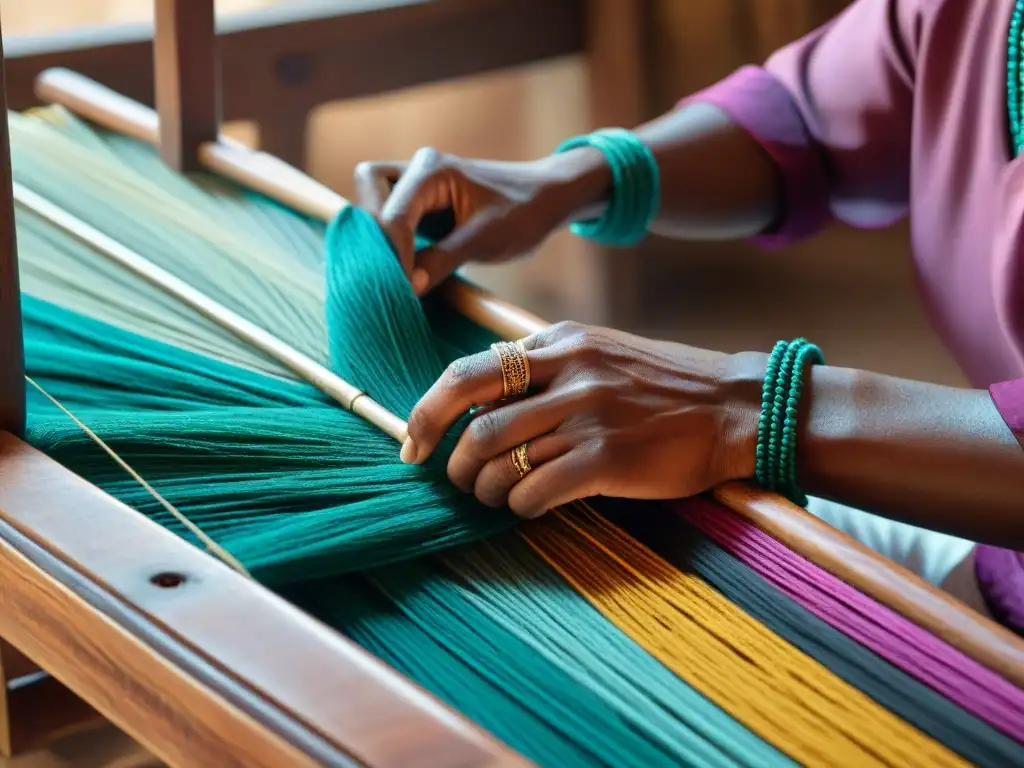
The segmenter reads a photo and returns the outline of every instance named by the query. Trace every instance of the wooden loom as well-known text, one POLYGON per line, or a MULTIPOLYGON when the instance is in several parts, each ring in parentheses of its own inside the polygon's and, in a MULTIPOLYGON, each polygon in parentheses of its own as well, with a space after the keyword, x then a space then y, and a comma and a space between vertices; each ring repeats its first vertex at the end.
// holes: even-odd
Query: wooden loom
MULTIPOLYGON (((94 487, 21 441, 25 402, 9 141, 6 120, 0 123, 0 403, 0 499, 0 731, 0 752, 23 750, 103 715, 168 763, 181 766, 424 765, 513 765, 525 763, 518 755, 335 632, 94 487)), ((102 125, 159 145, 164 157, 180 168, 204 167, 259 190, 315 217, 330 218, 344 202, 339 196, 278 160, 218 138, 212 2, 161 0, 157 4, 157 113, 68 71, 45 72, 38 80, 38 94, 102 125)), ((787 545, 1016 683, 1024 687, 1024 642, 783 500, 737 483, 716 490, 718 499, 787 545)), ((542 321, 462 281, 450 281, 445 296, 470 318, 506 337, 516 338, 545 325, 542 321)))

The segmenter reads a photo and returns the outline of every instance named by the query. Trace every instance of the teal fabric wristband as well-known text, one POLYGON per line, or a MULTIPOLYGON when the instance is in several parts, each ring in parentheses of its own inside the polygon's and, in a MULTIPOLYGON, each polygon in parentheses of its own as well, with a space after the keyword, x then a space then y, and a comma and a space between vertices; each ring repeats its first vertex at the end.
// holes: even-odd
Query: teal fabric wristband
POLYGON ((797 425, 800 401, 804 391, 807 371, 810 365, 825 363, 820 348, 801 338, 790 342, 778 341, 769 357, 762 393, 762 405, 758 428, 755 463, 755 480, 761 487, 783 495, 800 506, 806 506, 807 498, 797 483, 797 425))
POLYGON ((556 149, 556 154, 583 147, 591 147, 602 152, 610 166, 612 178, 612 188, 609 203, 603 215, 598 219, 573 223, 570 228, 574 234, 608 246, 630 247, 643 240, 660 207, 660 171, 653 153, 633 132, 618 128, 608 128, 567 140, 556 149))

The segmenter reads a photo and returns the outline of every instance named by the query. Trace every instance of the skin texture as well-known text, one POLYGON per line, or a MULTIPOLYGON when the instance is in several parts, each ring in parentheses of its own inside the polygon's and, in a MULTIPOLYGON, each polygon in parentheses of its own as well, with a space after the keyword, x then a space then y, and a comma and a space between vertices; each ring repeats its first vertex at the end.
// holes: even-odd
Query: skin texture
MULTIPOLYGON (((597 495, 631 498, 678 498, 702 492, 724 481, 752 477, 765 354, 752 352, 732 356, 608 330, 563 323, 526 341, 532 374, 531 392, 514 402, 499 402, 503 388, 498 357, 489 351, 455 363, 414 408, 402 459, 423 462, 455 419, 474 406, 482 406, 451 458, 448 471, 454 483, 492 506, 507 504, 518 514, 530 518, 567 501, 597 495), (512 464, 510 451, 525 442, 533 470, 521 481, 512 464)), ((942 387, 823 365, 813 370, 799 423, 800 478, 807 492, 911 523, 1006 547, 1024 548, 1024 453, 985 391, 942 387)), ((498 262, 530 253, 566 222, 600 215, 611 179, 600 154, 586 149, 521 164, 462 159, 423 149, 409 164, 362 164, 356 171, 360 202, 376 214, 394 243, 416 292, 425 293, 465 262, 498 262), (442 210, 452 214, 454 228, 433 247, 415 256, 412 237, 426 217, 442 210)), ((746 238, 766 231, 780 214, 778 169, 759 145, 715 107, 695 103, 636 130, 658 158, 662 179, 662 207, 651 231, 683 239, 746 238)))

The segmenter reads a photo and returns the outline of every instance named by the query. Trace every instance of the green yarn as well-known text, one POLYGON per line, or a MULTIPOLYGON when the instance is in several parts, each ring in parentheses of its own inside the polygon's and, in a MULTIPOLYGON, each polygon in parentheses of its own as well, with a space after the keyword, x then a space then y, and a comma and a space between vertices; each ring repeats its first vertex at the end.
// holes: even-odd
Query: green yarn
POLYGON ((759 739, 715 710, 706 718, 707 702, 613 626, 514 536, 504 536, 493 542, 447 556, 443 568, 418 561, 399 568, 375 569, 367 577, 380 593, 391 596, 408 623, 398 630, 396 612, 378 599, 375 607, 322 599, 330 590, 318 587, 313 595, 291 592, 290 599, 346 628, 348 634, 464 712, 476 696, 494 697, 496 705, 480 723, 501 738, 527 744, 526 756, 554 765, 576 764, 535 754, 532 747, 537 730, 559 734, 553 748, 561 750, 567 742, 586 755, 586 764, 657 766, 790 765, 788 760, 772 750, 765 751, 759 739), (584 699, 575 691, 588 691, 584 699))
MULTIPOLYGON (((513 525, 512 514, 485 509, 444 481, 443 455, 426 468, 401 464, 396 445, 370 426, 331 403, 313 388, 242 370, 115 329, 28 297, 25 302, 26 360, 31 376, 84 420, 176 506, 267 583, 282 584, 361 569, 424 554, 438 548, 477 539, 513 525), (83 349, 71 345, 80 338, 83 349)), ((63 415, 46 406, 30 408, 29 439, 33 444, 97 485, 176 531, 178 526, 141 487, 123 473, 91 440, 63 415)), ((403 393, 400 379, 395 389, 373 395, 406 414, 417 397, 411 386, 403 393)))
POLYGON ((570 226, 573 233, 608 246, 632 246, 643 240, 660 207, 660 169, 652 151, 631 131, 619 128, 608 128, 567 140, 556 149, 556 154, 583 147, 590 147, 601 151, 610 167, 612 178, 611 194, 605 211, 601 217, 592 221, 575 222, 570 226))
MULTIPOLYGON (((421 468, 402 464, 390 439, 182 309, 148 301, 147 289, 37 218, 18 211, 18 232, 36 295, 23 297, 28 372, 96 431, 155 487, 263 581, 377 654, 542 765, 791 765, 790 761, 678 679, 605 619, 510 531, 515 522, 509 513, 485 509, 453 488, 444 475, 444 454, 421 468), (62 308, 45 297, 76 302, 82 312, 62 308), (125 331, 141 316, 147 336, 125 331)), ((286 326, 285 336, 402 416, 453 357, 487 347, 493 337, 436 301, 417 302, 378 227, 366 213, 350 208, 329 227, 323 256, 317 238, 324 229, 268 202, 204 180, 190 181, 166 172, 150 150, 63 119, 51 127, 19 117, 12 132, 19 181, 77 208, 78 215, 178 273, 183 269, 200 285, 240 275, 238 310, 255 321, 286 326), (95 212, 76 186, 83 165, 100 175, 95 212), (243 228, 231 237, 201 228, 207 214, 243 228), (263 293, 258 282, 288 274, 263 293)), ((187 539, 189 535, 76 427, 38 394, 29 392, 29 440, 58 461, 187 539)))

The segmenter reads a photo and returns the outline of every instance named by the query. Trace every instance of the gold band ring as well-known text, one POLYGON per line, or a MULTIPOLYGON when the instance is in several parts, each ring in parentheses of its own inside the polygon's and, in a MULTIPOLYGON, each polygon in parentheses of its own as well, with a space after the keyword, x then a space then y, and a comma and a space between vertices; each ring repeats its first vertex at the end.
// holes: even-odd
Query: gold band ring
POLYGON ((523 443, 511 451, 511 459, 513 466, 519 474, 520 481, 532 470, 527 454, 528 443, 523 443))
POLYGON ((530 382, 530 367, 524 342, 520 340, 515 342, 500 341, 492 345, 492 350, 497 354, 501 368, 503 388, 503 398, 513 397, 525 394, 529 388, 530 382))

